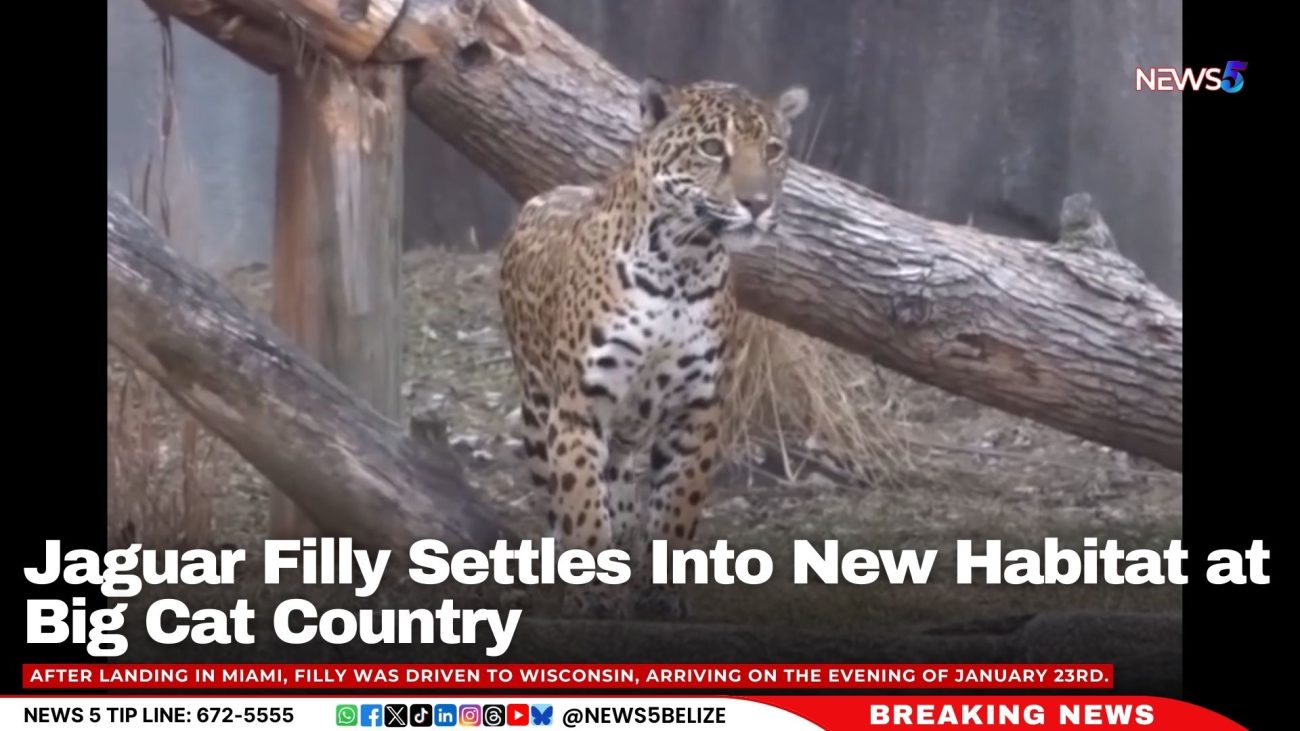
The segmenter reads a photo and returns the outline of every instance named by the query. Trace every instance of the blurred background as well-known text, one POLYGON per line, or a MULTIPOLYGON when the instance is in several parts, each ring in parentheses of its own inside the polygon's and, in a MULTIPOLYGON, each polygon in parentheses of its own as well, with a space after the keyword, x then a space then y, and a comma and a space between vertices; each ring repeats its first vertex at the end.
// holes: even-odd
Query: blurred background
MULTIPOLYGON (((1181 62, 1182 4, 1174 0, 1063 0, 1059 2, 935 0, 901 3, 890 0, 638 0, 532 0, 536 7, 632 76, 654 73, 669 79, 722 78, 771 92, 796 81, 809 86, 814 104, 798 125, 796 151, 802 160, 868 186, 915 213, 1036 240, 1055 237, 1060 200, 1070 192, 1090 191, 1125 252, 1169 295, 1182 298, 1182 115, 1180 95, 1135 92, 1134 67, 1181 62)), ((203 264, 223 269, 270 259, 276 124, 276 81, 178 23, 173 25, 177 121, 168 168, 169 190, 194 234, 188 245, 203 264)), ((500 188, 416 120, 407 126, 405 227, 408 248, 493 249, 517 206, 500 188)), ((144 162, 158 146, 163 78, 162 36, 155 18, 139 0, 109 0, 107 32, 107 168, 110 183, 139 179, 144 162)))

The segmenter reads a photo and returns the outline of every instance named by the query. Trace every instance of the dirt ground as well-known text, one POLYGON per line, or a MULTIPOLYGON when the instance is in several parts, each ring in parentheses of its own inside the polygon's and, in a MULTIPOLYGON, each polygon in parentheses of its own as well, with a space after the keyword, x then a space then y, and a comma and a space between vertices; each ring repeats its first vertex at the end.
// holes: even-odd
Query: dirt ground
MULTIPOLYGON (((862 408, 887 413, 891 428, 910 451, 904 467, 892 467, 889 482, 866 489, 843 484, 827 472, 783 478, 771 464, 740 463, 721 478, 708 500, 699 538, 706 542, 726 537, 734 547, 764 547, 776 560, 775 579, 757 587, 691 587, 698 620, 726 621, 742 615, 752 622, 829 627, 896 624, 925 625, 1054 609, 1180 612, 1180 590, 1170 586, 954 586, 950 580, 957 539, 1004 538, 1006 547, 1042 547, 1043 536, 1056 536, 1073 548, 1086 536, 1118 540, 1122 548, 1161 547, 1181 536, 1182 476, 1144 462, 866 365, 878 398, 864 400, 862 408), (940 548, 931 584, 923 586, 792 586, 788 580, 790 546, 795 539, 839 539, 844 548, 940 548)), ((421 249, 407 255, 404 265, 404 354, 402 395, 407 409, 433 406, 448 423, 451 442, 464 459, 470 480, 523 536, 543 534, 545 497, 530 487, 515 431, 516 388, 498 318, 494 254, 421 249)), ((109 350, 110 530, 111 542, 233 544, 255 556, 266 529, 267 482, 243 460, 201 430, 187 433, 176 407, 143 377, 134 374, 109 350)), ((269 302, 269 270, 254 265, 229 274, 230 285, 253 308, 264 313, 269 302)))

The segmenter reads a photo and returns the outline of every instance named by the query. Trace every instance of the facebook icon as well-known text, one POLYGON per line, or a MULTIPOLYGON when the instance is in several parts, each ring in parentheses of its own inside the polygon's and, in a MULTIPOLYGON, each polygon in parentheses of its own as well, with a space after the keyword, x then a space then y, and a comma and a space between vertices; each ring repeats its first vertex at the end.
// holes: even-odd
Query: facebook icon
POLYGON ((458 714, 456 705, 452 704, 437 704, 434 708, 434 725, 440 727, 452 727, 458 725, 458 714))
POLYGON ((361 705, 360 710, 360 725, 363 727, 378 727, 382 726, 382 713, 383 709, 381 705, 361 705))

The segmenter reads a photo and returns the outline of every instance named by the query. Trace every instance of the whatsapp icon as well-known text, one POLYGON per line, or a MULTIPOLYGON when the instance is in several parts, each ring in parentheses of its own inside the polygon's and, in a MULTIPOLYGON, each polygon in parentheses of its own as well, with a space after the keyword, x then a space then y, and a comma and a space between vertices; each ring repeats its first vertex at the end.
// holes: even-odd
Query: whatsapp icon
POLYGON ((356 726, 358 723, 358 713, 356 705, 338 705, 336 708, 336 726, 356 726))

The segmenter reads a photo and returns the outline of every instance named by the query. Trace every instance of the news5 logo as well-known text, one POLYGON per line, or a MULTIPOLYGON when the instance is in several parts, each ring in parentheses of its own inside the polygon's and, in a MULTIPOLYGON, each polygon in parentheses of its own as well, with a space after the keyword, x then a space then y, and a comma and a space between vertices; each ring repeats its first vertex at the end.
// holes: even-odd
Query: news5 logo
POLYGON ((1223 91, 1231 94, 1241 91, 1245 82, 1244 72, 1249 68, 1246 61, 1230 60, 1222 68, 1206 67, 1200 69, 1167 67, 1136 68, 1135 86, 1137 91, 1161 91, 1180 92, 1190 88, 1194 91, 1223 91))
POLYGON ((336 725, 368 727, 503 727, 552 726, 554 713, 551 704, 443 704, 368 704, 356 705, 344 704, 336 706, 336 725))

